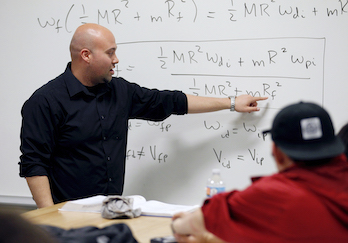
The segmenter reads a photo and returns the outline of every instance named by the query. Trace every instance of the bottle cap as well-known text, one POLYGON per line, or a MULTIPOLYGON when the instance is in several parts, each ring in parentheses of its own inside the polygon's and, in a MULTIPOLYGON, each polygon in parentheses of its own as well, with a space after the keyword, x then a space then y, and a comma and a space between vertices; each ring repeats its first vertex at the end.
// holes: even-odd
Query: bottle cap
POLYGON ((214 174, 220 174, 220 169, 213 169, 212 172, 214 174))

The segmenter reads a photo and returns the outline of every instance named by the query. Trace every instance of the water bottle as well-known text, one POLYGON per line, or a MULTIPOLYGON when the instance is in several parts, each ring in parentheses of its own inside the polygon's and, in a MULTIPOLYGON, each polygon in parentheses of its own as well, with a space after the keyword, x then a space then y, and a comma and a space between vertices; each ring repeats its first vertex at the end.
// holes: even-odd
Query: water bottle
POLYGON ((225 184, 221 177, 220 170, 218 169, 213 169, 212 172, 212 174, 210 178, 208 178, 206 189, 206 194, 208 198, 209 198, 215 195, 216 194, 223 192, 225 192, 225 184))

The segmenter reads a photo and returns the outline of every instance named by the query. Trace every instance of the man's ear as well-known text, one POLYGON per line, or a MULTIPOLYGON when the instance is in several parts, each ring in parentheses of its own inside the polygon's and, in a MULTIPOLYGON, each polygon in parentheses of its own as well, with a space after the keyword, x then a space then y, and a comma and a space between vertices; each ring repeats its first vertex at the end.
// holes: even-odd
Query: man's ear
POLYGON ((274 142, 273 141, 272 148, 272 153, 274 158, 277 163, 282 164, 284 163, 284 154, 279 148, 279 146, 278 148, 274 142))
POLYGON ((91 54, 90 50, 86 49, 82 49, 80 52, 81 58, 86 62, 89 64, 90 62, 91 54))
POLYGON ((273 142, 272 149, 272 154, 273 154, 276 165, 279 171, 282 171, 292 166, 295 163, 273 142))

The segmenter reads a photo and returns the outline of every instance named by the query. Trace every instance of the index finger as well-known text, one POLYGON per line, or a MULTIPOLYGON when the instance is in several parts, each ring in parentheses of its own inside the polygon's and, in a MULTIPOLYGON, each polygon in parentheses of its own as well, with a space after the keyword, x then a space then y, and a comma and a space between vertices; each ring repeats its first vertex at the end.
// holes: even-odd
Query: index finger
POLYGON ((256 102, 254 101, 259 101, 268 99, 268 97, 253 97, 253 101, 256 102))

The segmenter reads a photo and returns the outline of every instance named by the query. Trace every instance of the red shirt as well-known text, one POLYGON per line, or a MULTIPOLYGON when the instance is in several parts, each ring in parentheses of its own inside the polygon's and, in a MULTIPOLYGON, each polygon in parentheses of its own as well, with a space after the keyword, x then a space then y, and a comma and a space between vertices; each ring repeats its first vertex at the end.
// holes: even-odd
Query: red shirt
POLYGON ((245 190, 241 191, 235 191, 219 194, 206 201, 202 208, 206 228, 215 235, 228 242, 236 242, 240 243, 247 242, 307 242, 348 242, 348 165, 345 155, 334 158, 330 163, 318 166, 300 166, 296 165, 282 172, 258 180, 245 190))

